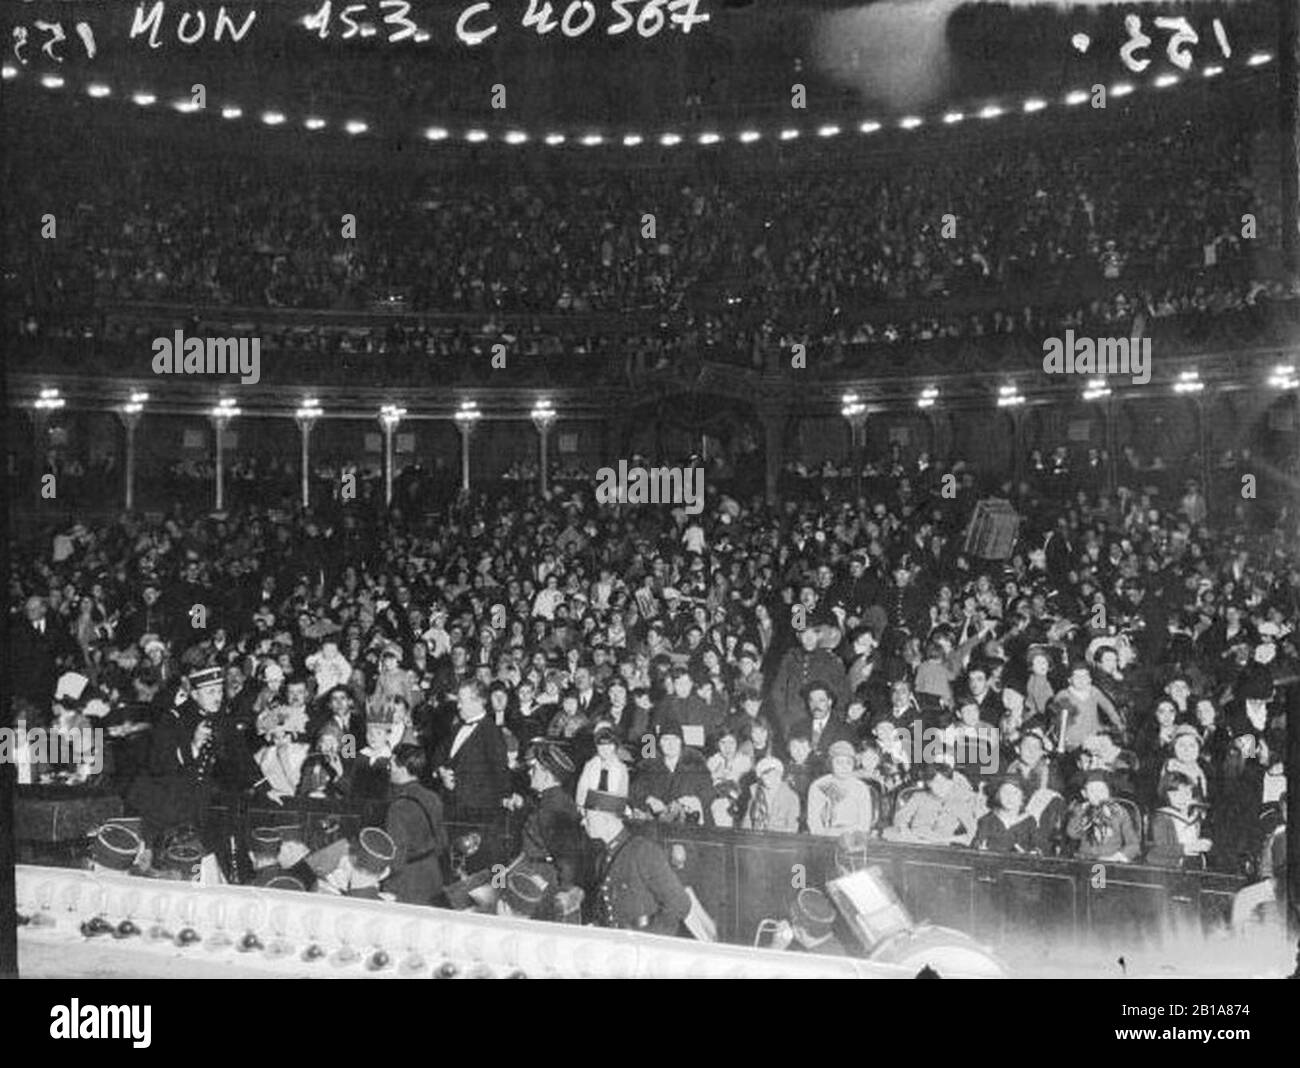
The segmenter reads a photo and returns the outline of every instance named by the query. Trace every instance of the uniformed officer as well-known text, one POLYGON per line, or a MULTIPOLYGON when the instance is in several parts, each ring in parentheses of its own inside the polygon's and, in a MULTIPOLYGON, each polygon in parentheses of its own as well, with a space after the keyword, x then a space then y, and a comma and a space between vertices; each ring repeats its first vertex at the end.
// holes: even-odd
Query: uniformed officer
POLYGON ((807 888, 799 891, 790 907, 789 921, 779 926, 771 948, 824 955, 846 956, 846 951, 833 932, 837 913, 829 897, 822 890, 807 888))
POLYGON ((441 861, 448 848, 447 834, 444 826, 442 802, 438 796, 419 782, 427 768, 427 752, 420 746, 404 743, 394 749, 390 763, 391 800, 386 816, 386 830, 398 847, 392 872, 384 888, 401 903, 431 905, 441 897, 443 886, 441 861))
POLYGON ((345 896, 378 900, 394 900, 394 895, 380 890, 382 883, 389 877, 397 851, 397 846, 387 832, 377 827, 365 827, 360 831, 356 845, 352 851, 345 896))
POLYGON ((691 907, 691 900, 671 867, 665 851, 651 838, 631 835, 625 824, 626 797, 591 789, 586 797, 583 823, 588 836, 606 843, 606 852, 598 868, 593 917, 599 925, 665 935, 675 935, 691 907))
POLYGON ((219 666, 192 671, 171 706, 161 714, 153 729, 148 760, 128 792, 128 803, 143 817, 146 841, 151 841, 163 832, 184 825, 200 827, 206 849, 213 852, 224 837, 223 831, 210 820, 209 807, 218 791, 245 793, 257 786, 262 776, 230 717, 222 715, 223 679, 219 666))
POLYGON ((521 844, 524 857, 535 867, 545 866, 545 874, 561 889, 580 885, 586 846, 582 828, 582 817, 573 799, 563 788, 563 782, 575 772, 574 764, 563 748, 553 742, 537 741, 531 748, 527 758, 531 789, 537 797, 523 823, 521 844))

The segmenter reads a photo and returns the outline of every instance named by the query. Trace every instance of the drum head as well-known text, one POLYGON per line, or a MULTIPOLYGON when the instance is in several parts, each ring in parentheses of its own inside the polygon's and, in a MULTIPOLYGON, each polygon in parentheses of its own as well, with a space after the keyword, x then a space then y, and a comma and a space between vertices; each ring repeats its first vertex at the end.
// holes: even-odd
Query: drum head
POLYGON ((879 868, 873 867, 832 880, 826 884, 827 892, 869 953, 894 936, 911 931, 914 925, 909 914, 890 886, 879 868))

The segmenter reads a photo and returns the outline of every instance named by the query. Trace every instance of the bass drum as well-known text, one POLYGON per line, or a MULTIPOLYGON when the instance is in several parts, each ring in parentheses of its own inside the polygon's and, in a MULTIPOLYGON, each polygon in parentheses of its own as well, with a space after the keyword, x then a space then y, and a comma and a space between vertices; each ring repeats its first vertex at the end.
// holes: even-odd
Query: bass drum
POLYGON ((893 964, 918 972, 928 965, 942 978, 954 977, 969 978, 1008 978, 1006 968, 991 952, 965 933, 951 928, 927 925, 892 936, 868 957, 873 962, 893 964))

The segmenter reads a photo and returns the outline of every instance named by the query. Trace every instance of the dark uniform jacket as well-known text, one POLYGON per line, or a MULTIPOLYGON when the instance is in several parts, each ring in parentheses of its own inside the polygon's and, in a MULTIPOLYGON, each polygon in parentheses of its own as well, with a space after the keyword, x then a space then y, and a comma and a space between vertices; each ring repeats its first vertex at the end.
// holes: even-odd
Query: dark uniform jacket
POLYGON ((676 935, 680 924, 690 910, 690 899, 671 867, 664 849, 651 839, 632 835, 625 829, 608 846, 597 884, 597 919, 600 925, 664 935, 676 935))
POLYGON ((262 780, 261 773, 231 719, 220 712, 210 718, 213 728, 210 746, 206 756, 193 753, 192 740, 202 715, 196 704, 187 701, 182 707, 165 709, 153 727, 147 763, 128 791, 127 801, 145 819, 148 835, 182 825, 203 826, 211 803, 218 792, 243 793, 262 780))
POLYGON ((573 798, 560 786, 553 786, 542 792, 524 822, 521 841, 522 853, 530 861, 551 866, 560 888, 581 885, 586 851, 586 836, 581 824, 581 817, 573 798))
POLYGON ((849 699, 846 671, 841 659, 829 650, 818 648, 809 653, 800 646, 787 652, 783 658, 768 699, 770 713, 783 737, 787 737, 800 721, 807 718, 807 710, 804 694, 806 687, 816 681, 826 685, 833 696, 836 708, 845 709, 849 699))
POLYGON ((385 828, 394 841, 397 851, 391 866, 392 872, 382 889, 393 894, 399 903, 431 905, 443 889, 441 859, 447 852, 448 842, 443 820, 443 805, 437 795, 422 785, 413 782, 393 787, 385 828))

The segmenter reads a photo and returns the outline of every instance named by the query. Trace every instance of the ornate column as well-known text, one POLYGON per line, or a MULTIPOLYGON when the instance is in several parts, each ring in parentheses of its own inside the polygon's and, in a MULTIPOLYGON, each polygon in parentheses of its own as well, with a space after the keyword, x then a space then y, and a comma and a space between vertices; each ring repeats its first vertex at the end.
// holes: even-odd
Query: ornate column
POLYGON ((841 413, 848 423, 850 430, 850 461, 853 465, 855 498, 861 496, 861 471, 865 441, 865 428, 867 420, 867 410, 856 393, 847 393, 843 395, 841 413))
POLYGON ((535 405, 531 413, 531 419, 539 435, 539 451, 540 459, 539 490, 544 497, 548 489, 548 439, 550 431, 558 417, 549 400, 542 400, 535 405))
POLYGON ((138 392, 132 394, 130 403, 123 405, 117 414, 125 430, 125 465, 124 509, 128 512, 134 511, 134 493, 136 458, 135 434, 142 417, 144 403, 150 398, 148 393, 138 392))
POLYGON ((783 400, 768 398, 759 402, 755 407, 764 431, 765 457, 765 500, 770 507, 778 501, 779 479, 783 461, 784 433, 788 414, 783 400))
POLYGON ((315 398, 307 398, 295 414, 295 421, 300 431, 301 445, 301 503, 304 510, 310 507, 310 457, 309 442, 311 433, 316 421, 324 413, 315 398))
POLYGON ((242 411, 236 405, 234 399, 223 399, 209 413, 215 429, 215 510, 221 512, 224 508, 224 432, 231 419, 240 415, 242 411))
POLYGON ((59 390, 55 388, 40 389, 39 398, 33 403, 33 482, 37 495, 41 492, 42 477, 45 473, 44 463, 48 438, 49 412, 64 408, 66 402, 59 394, 59 390))
POLYGON ((468 492, 470 488, 470 440, 481 414, 475 401, 464 401, 461 405, 454 418, 462 436, 461 466, 462 470, 462 491, 468 492))
POLYGON ((393 435, 402 418, 406 413, 406 409, 391 405, 387 405, 382 408, 378 418, 384 433, 384 458, 385 502, 386 506, 391 506, 393 493, 393 435))

